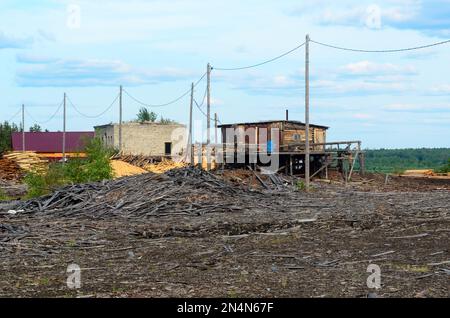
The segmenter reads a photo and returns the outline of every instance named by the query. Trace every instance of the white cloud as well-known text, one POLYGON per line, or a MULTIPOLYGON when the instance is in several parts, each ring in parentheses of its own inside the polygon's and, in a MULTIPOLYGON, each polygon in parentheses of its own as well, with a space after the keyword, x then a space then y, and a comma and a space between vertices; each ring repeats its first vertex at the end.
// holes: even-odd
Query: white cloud
POLYGON ((33 40, 32 38, 28 37, 27 38, 23 37, 17 37, 8 35, 1 31, 0 32, 0 49, 20 49, 28 47, 32 44, 33 40))
POLYGON ((354 75, 407 75, 416 74, 416 69, 412 66, 405 66, 397 65, 389 63, 378 63, 367 61, 359 61, 361 62, 351 63, 346 65, 341 68, 341 70, 347 73, 354 75))
POLYGON ((17 81, 19 85, 27 87, 55 87, 66 86, 70 87, 83 86, 106 86, 155 84, 163 82, 171 82, 184 79, 191 79, 197 75, 189 71, 175 68, 165 68, 157 70, 137 69, 119 60, 84 59, 59 59, 42 56, 26 55, 17 55, 17 61, 22 64, 17 73, 17 81))
POLYGON ((367 120, 373 118, 373 115, 365 113, 357 113, 352 115, 353 118, 363 120, 367 120))
POLYGON ((431 89, 432 94, 433 93, 442 94, 450 94, 450 84, 441 84, 431 89))
POLYGON ((450 104, 437 104, 433 103, 421 104, 409 104, 399 103, 395 103, 393 104, 389 104, 382 107, 383 110, 393 112, 424 112, 422 113, 431 112, 449 112, 450 110, 450 104))

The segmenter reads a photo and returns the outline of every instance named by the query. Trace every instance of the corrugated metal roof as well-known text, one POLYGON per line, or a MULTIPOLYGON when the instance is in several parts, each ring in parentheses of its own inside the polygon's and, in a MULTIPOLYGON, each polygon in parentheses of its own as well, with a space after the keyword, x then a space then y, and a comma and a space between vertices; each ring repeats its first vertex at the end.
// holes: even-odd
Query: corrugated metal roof
MULTIPOLYGON (((25 132, 25 150, 46 153, 62 153, 63 134, 62 132, 25 132)), ((94 138, 95 134, 94 132, 66 132, 66 152, 77 152, 83 150, 86 140, 94 138)), ((22 132, 17 132, 12 134, 12 146, 14 151, 20 151, 23 149, 22 140, 22 132)))
MULTIPOLYGON (((287 120, 267 120, 265 121, 251 122, 247 122, 228 124, 224 124, 217 126, 220 127, 230 127, 238 125, 255 125, 262 124, 281 123, 287 123, 300 125, 304 125, 306 124, 300 121, 291 120, 285 121, 287 120)), ((320 125, 312 124, 310 124, 311 127, 315 127, 320 128, 329 129, 329 127, 320 125)))

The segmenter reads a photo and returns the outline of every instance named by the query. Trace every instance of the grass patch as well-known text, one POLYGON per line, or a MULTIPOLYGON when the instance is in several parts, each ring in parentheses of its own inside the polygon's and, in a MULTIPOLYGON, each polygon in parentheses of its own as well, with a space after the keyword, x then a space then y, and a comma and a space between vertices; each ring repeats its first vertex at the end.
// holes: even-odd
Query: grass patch
POLYGON ((1 189, 0 190, 0 202, 3 201, 12 201, 13 199, 13 198, 9 196, 1 189))

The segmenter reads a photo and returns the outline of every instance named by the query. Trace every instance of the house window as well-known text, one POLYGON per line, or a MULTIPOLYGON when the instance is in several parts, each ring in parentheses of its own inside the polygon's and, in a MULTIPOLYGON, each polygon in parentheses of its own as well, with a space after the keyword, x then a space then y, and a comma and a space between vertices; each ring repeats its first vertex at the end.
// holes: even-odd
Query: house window
POLYGON ((301 139, 301 138, 300 134, 294 134, 293 137, 294 141, 300 141, 301 139))
POLYGON ((165 155, 171 155, 172 151, 172 143, 170 142, 166 142, 165 145, 165 155))

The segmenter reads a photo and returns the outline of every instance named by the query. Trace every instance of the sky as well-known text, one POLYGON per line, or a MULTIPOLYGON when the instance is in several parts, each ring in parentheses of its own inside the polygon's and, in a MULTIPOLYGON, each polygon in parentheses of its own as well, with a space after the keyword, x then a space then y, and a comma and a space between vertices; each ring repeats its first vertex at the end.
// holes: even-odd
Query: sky
MULTIPOLYGON (((146 104, 164 104, 180 97, 204 74, 208 63, 217 68, 234 68, 263 62, 290 50, 304 42, 307 33, 315 41, 356 49, 379 50, 414 47, 450 39, 450 0, 407 0, 359 1, 239 0, 99 0, 95 1, 75 0, 0 0, 0 120, 21 121, 20 106, 26 104, 26 128, 36 123, 49 130, 62 130, 62 102, 64 92, 68 95, 67 126, 68 131, 92 130, 93 126, 119 121, 118 93, 120 84, 124 86, 123 107, 124 120, 133 120, 141 106, 136 100, 146 104)), ((361 140, 364 148, 450 147, 450 43, 420 50, 391 53, 368 53, 341 51, 310 43, 311 123, 329 126, 328 141, 361 140)), ((305 87, 305 51, 303 47, 282 58, 257 68, 234 71, 213 70, 211 79, 212 113, 217 113, 221 123, 283 119, 288 108, 290 119, 304 121, 305 87)), ((169 106, 150 108, 161 116, 187 124, 189 117, 189 94, 169 106)), ((206 82, 204 77, 195 88, 195 98, 201 105, 205 92, 206 82)), ((194 107, 194 117, 198 127, 206 126, 206 117, 194 107)), ((198 128, 196 140, 204 138, 198 128)))

